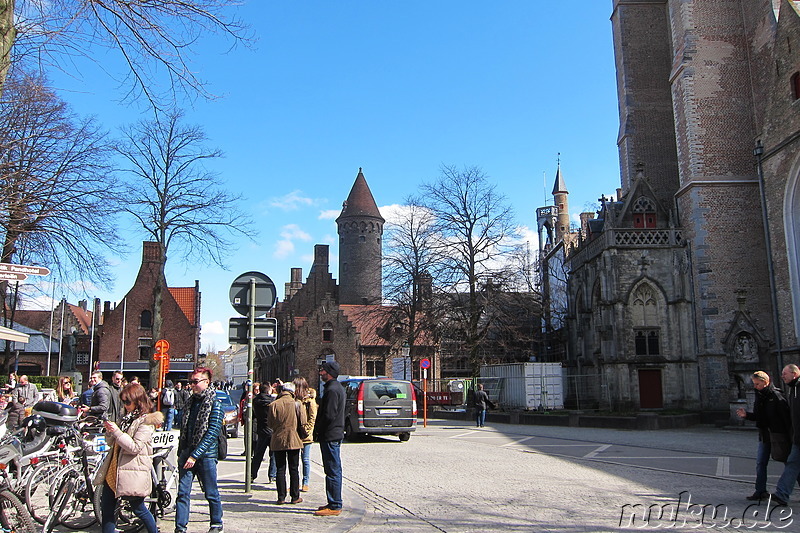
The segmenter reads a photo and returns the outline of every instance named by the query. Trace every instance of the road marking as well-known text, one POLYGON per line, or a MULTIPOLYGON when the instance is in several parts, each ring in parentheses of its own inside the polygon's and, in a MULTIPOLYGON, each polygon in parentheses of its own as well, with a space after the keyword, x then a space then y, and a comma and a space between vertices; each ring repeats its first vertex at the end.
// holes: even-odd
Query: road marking
POLYGON ((523 442, 535 439, 535 437, 527 437, 520 439, 504 444, 499 447, 502 447, 511 446, 519 444, 523 442))
POLYGON ((608 444, 607 445, 603 445, 597 448, 593 451, 583 456, 583 458, 591 458, 595 457, 600 453, 610 448, 612 445, 608 444))
POLYGON ((730 457, 717 457, 717 476, 724 477, 730 477, 730 457))
POLYGON ((466 433, 461 434, 448 437, 449 438, 459 438, 475 434, 480 432, 474 430, 466 433))

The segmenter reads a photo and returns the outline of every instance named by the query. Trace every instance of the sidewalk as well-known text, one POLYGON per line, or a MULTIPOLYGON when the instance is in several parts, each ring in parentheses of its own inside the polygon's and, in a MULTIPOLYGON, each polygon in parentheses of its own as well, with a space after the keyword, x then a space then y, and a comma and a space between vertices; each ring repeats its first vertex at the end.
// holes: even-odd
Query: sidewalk
MULTIPOLYGON (((312 469, 309 492, 301 493, 303 503, 278 505, 273 503, 277 500, 275 483, 267 484, 267 462, 263 462, 258 479, 253 483, 249 495, 244 492, 245 459, 241 454, 244 443, 242 438, 229 440, 229 454, 227 459, 219 463, 218 480, 223 509, 224 532, 229 533, 256 533, 272 531, 313 532, 342 532, 350 530, 361 521, 366 512, 364 500, 343 484, 343 511, 341 515, 332 517, 313 516, 313 511, 327 503, 324 486, 324 479, 318 445, 312 445, 312 469)), ((199 488, 199 484, 195 481, 192 494, 190 520, 188 533, 205 533, 209 526, 208 506, 199 488)), ((174 510, 158 523, 162 533, 171 533, 174 529, 174 510)))

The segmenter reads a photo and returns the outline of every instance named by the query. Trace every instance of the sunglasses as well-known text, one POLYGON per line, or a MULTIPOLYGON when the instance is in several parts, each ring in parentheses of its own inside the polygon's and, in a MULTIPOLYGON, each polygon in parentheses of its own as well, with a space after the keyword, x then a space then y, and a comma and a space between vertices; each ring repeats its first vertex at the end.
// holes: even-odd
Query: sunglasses
POLYGON ((207 378, 204 378, 200 379, 192 379, 187 382, 191 385, 195 385, 199 383, 204 381, 208 381, 208 379, 207 378))
POLYGON ((131 400, 123 399, 121 400, 124 405, 130 405, 134 402, 131 400))

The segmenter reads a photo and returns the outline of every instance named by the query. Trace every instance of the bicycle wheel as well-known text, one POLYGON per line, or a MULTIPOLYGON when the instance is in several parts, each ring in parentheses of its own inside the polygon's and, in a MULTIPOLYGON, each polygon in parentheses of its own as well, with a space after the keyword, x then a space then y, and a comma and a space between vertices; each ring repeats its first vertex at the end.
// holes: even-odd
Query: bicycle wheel
POLYGON ((68 501, 59 517, 60 523, 70 529, 79 530, 83 530, 98 522, 99 510, 95 508, 93 487, 88 485, 82 471, 77 467, 70 467, 74 470, 67 475, 73 479, 73 488, 72 492, 68 497, 68 501))
POLYGON ((64 468, 60 463, 52 462, 45 462, 36 466, 25 487, 24 496, 26 506, 34 520, 43 525, 50 512, 51 505, 50 498, 50 490, 58 473, 64 468))
POLYGON ((37 529, 29 513, 23 503, 10 490, 0 491, 0 523, 5 531, 11 531, 17 533, 36 533, 37 529))
POLYGON ((54 527, 59 524, 60 517, 68 503, 73 490, 75 478, 72 476, 61 476, 59 483, 52 492, 52 508, 44 523, 43 530, 44 533, 51 533, 54 527))

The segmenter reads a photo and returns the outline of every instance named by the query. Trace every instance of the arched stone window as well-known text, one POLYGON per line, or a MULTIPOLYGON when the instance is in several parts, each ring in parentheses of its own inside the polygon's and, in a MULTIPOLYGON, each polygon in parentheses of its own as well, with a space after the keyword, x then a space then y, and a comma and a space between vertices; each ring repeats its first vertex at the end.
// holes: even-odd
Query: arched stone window
POLYGON ((329 322, 325 322, 322 327, 322 342, 333 342, 333 325, 329 322))
POLYGON ((152 312, 148 310, 143 310, 140 315, 140 328, 147 329, 152 328, 152 312))
POLYGON ((660 344, 659 299, 655 289, 649 284, 645 282, 637 286, 632 293, 630 303, 631 316, 634 333, 634 348, 636 356, 659 355, 661 351, 660 344))
POLYGON ((800 158, 795 163, 787 181, 787 185, 784 197, 784 229, 786 237, 787 259, 789 270, 791 293, 791 300, 794 318, 795 334, 800 339, 800 158))
POLYGON ((654 202, 649 198, 645 196, 640 196, 634 203, 632 207, 633 215, 633 222, 634 228, 656 228, 656 207, 654 202))

